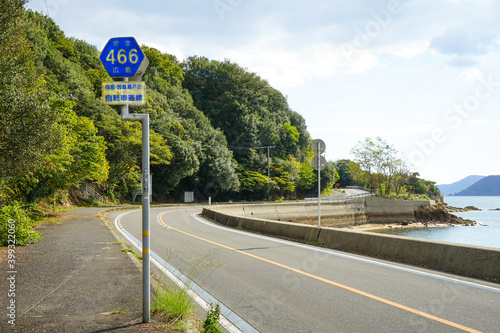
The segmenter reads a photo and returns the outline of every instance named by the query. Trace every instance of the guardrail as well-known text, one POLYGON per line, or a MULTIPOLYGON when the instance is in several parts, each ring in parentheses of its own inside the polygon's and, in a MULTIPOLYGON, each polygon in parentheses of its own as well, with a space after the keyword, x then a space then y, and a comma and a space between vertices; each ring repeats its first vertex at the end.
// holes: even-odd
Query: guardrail
MULTIPOLYGON (((369 193, 363 193, 361 194, 352 195, 340 197, 327 197, 321 198, 321 201, 333 202, 336 201, 344 201, 362 197, 371 196, 375 194, 369 193)), ((306 198, 303 200, 308 201, 318 201, 318 198, 316 197, 314 198, 306 198)))
POLYGON ((104 200, 103 196, 98 193, 91 185, 87 184, 86 184, 84 188, 84 191, 87 196, 92 196, 95 200, 99 200, 102 204, 104 201, 104 200))
POLYGON ((372 192, 374 190, 363 187, 359 186, 346 186, 346 189, 359 189, 364 190, 368 192, 372 192))

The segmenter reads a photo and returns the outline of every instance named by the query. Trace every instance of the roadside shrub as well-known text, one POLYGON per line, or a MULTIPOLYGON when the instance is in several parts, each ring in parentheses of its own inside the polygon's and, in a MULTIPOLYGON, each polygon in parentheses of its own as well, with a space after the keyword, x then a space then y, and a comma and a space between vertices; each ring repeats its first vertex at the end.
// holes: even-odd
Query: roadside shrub
POLYGON ((159 284, 158 287, 155 300, 153 307, 153 313, 159 317, 162 321, 174 324, 187 318, 192 311, 192 300, 185 290, 178 288, 172 284, 165 286, 159 284))
POLYGON ((37 223, 31 219, 25 209, 16 200, 11 203, 1 208, 0 213, 0 243, 5 246, 9 244, 9 239, 13 241, 13 234, 15 237, 15 244, 21 246, 36 242, 42 238, 39 232, 31 230, 37 223))
POLYGON ((216 303, 215 308, 212 303, 211 305, 211 309, 208 311, 207 316, 202 326, 202 329, 203 327, 205 333, 222 333, 217 323, 219 319, 220 315, 220 305, 216 303))

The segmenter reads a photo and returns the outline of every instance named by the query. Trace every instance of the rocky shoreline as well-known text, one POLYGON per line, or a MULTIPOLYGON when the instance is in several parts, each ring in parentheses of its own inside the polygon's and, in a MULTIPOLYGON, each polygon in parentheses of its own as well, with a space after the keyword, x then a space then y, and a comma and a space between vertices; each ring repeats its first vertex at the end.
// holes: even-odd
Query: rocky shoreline
POLYGON ((443 207, 445 209, 449 212, 451 213, 456 212, 463 212, 476 211, 480 211, 480 209, 474 206, 467 206, 463 208, 455 207, 444 204, 443 207))
POLYGON ((417 222, 428 223, 444 223, 452 225, 464 225, 469 226, 474 225, 478 222, 467 219, 462 218, 455 215, 451 214, 451 212, 460 212, 478 210, 480 210, 475 207, 471 206, 462 209, 438 204, 438 205, 423 207, 420 208, 415 211, 415 218, 417 222))
POLYGON ((390 229, 413 228, 442 227, 467 226, 475 226, 478 222, 471 220, 462 218, 450 213, 455 212, 475 211, 480 209, 470 206, 463 208, 452 207, 445 204, 438 203, 438 204, 431 206, 421 207, 415 210, 415 221, 404 221, 400 223, 370 224, 366 224, 348 227, 350 228, 360 230, 370 230, 368 231, 377 230, 390 229))

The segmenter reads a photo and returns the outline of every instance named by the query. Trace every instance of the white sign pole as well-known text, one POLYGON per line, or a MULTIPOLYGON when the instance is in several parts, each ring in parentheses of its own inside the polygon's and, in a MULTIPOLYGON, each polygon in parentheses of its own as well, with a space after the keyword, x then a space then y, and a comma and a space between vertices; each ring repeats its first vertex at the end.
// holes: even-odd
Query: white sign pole
MULTIPOLYGON (((319 157, 322 155, 318 153, 318 168, 317 166, 318 174, 318 226, 321 227, 321 192, 320 188, 321 182, 320 178, 321 170, 321 158, 319 157)), ((320 143, 318 140, 317 147, 318 152, 320 152, 320 143)))
POLYGON ((316 155, 313 159, 313 166, 318 172, 318 226, 321 227, 321 171, 326 165, 326 161, 322 155, 326 148, 325 143, 321 139, 317 139, 312 142, 311 147, 313 151, 316 155))
POLYGON ((122 120, 137 121, 142 121, 142 207, 142 245, 143 286, 143 322, 150 323, 150 238, 150 160, 149 137, 149 114, 130 114, 128 111, 128 105, 122 105, 121 109, 122 113, 121 116, 122 120))
MULTIPOLYGON (((134 37, 116 37, 109 40, 105 46, 99 57, 110 77, 114 79, 123 79, 124 82, 128 82, 130 78, 134 83, 125 86, 127 94, 123 94, 124 90, 110 82, 109 89, 117 88, 114 94, 108 91, 103 97, 103 103, 107 104, 122 105, 121 110, 121 117, 123 121, 142 121, 142 235, 142 249, 143 256, 142 260, 143 270, 143 322, 150 323, 150 203, 151 189, 150 166, 149 133, 149 114, 129 114, 128 104, 139 105, 143 105, 145 101, 145 88, 142 82, 138 82, 148 66, 149 61, 140 48, 134 37), (121 89, 121 93, 116 92, 121 89)), ((108 86, 103 83, 103 91, 106 92, 108 86)))

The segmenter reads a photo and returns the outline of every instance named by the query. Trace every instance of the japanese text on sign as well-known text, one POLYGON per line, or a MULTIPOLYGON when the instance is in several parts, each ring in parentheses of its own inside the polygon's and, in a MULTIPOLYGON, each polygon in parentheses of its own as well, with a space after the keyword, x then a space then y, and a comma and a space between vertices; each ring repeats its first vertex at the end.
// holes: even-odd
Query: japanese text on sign
POLYGON ((102 100, 103 104, 112 105, 133 105, 140 106, 145 104, 145 82, 102 82, 102 100))

